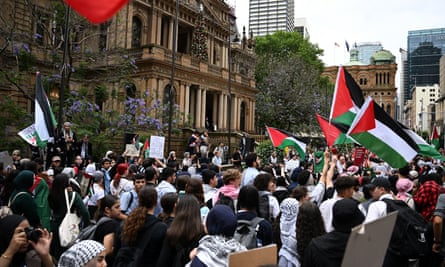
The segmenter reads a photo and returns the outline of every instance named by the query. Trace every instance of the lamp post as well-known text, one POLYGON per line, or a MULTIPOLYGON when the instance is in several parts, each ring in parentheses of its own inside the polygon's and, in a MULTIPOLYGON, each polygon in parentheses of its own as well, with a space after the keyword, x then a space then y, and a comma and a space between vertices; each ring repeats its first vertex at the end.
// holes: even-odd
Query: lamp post
POLYGON ((67 80, 66 81, 67 71, 67 65, 66 60, 68 52, 69 44, 69 22, 71 10, 70 6, 66 5, 65 20, 64 31, 63 35, 64 41, 64 46, 62 62, 61 78, 61 82, 59 92, 59 104, 58 123, 58 127, 56 127, 60 130, 63 123, 63 117, 64 95, 64 90, 66 86, 67 80))
POLYGON ((228 27, 228 153, 230 156, 231 141, 231 137, 232 109, 231 111, 232 106, 231 85, 231 65, 232 61, 231 54, 231 22, 232 16, 230 12, 229 14, 228 27))
POLYGON ((179 4, 179 0, 176 0, 175 19, 174 24, 173 35, 172 60, 171 77, 169 95, 169 106, 168 127, 168 136, 167 140, 168 144, 167 147, 169 153, 171 150, 171 135, 172 125, 173 109, 174 91, 174 87, 175 65, 176 56, 177 44, 177 34, 178 22, 179 4))

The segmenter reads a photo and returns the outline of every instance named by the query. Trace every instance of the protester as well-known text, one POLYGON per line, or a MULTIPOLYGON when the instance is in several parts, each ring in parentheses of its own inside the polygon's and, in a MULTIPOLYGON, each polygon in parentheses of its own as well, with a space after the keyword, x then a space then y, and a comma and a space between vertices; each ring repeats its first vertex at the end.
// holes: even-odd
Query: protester
POLYGON ((32 228, 28 221, 25 217, 18 215, 10 215, 0 219, 0 255, 0 267, 17 266, 32 266, 53 267, 53 260, 50 254, 50 245, 52 241, 52 235, 45 229, 40 229, 32 228))
POLYGON ((103 245, 98 242, 91 240, 84 240, 74 245, 69 249, 63 253, 58 263, 58 267, 106 267, 107 263, 105 257, 105 249, 103 245))

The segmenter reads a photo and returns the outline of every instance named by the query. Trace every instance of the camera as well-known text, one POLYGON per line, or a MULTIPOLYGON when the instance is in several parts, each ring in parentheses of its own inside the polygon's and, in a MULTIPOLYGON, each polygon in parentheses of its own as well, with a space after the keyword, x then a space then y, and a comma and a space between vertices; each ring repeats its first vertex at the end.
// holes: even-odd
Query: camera
POLYGON ((32 227, 28 227, 24 229, 26 234, 27 239, 33 241, 35 243, 37 243, 40 238, 42 235, 42 234, 41 230, 36 229, 32 227))

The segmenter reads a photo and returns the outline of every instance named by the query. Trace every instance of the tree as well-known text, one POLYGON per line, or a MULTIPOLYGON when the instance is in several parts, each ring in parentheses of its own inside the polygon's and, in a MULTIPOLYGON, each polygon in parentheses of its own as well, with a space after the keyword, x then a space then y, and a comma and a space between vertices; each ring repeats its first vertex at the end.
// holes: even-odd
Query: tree
POLYGON ((257 54, 256 79, 259 92, 256 101, 257 126, 269 125, 291 131, 310 131, 316 128, 315 112, 325 111, 326 93, 328 86, 327 79, 319 77, 325 66, 318 57, 323 51, 303 37, 299 33, 279 31, 272 35, 257 38, 255 51, 257 54))

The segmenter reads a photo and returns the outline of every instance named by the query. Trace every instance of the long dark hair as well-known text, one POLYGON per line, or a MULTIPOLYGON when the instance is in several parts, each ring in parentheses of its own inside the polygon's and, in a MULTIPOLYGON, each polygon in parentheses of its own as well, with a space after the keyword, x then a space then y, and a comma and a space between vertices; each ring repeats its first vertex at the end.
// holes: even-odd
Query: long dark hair
POLYGON ((48 199, 50 208, 54 210, 54 209, 58 209, 61 205, 65 206, 65 190, 69 185, 69 178, 66 174, 62 173, 58 173, 54 178, 51 191, 50 191, 48 199))
POLYGON ((138 195, 139 201, 139 206, 134 210, 133 210, 125 221, 123 227, 123 239, 126 244, 131 245, 136 244, 137 240, 140 235, 140 231, 143 227, 145 223, 147 216, 149 210, 154 208, 157 204, 157 192, 155 188, 146 186, 140 191, 138 195))
POLYGON ((201 220, 200 209, 200 205, 198 201, 194 195, 187 194, 180 198, 176 208, 175 218, 172 222, 170 226, 167 231, 167 238, 170 245, 174 247, 178 244, 187 244, 200 237, 204 232, 204 228, 201 220))
POLYGON ((300 206, 296 223, 296 227, 297 247, 297 251, 300 257, 300 262, 303 262, 304 252, 306 248, 309 244, 312 239, 326 233, 323 220, 318 206, 311 202, 307 201, 300 206))

